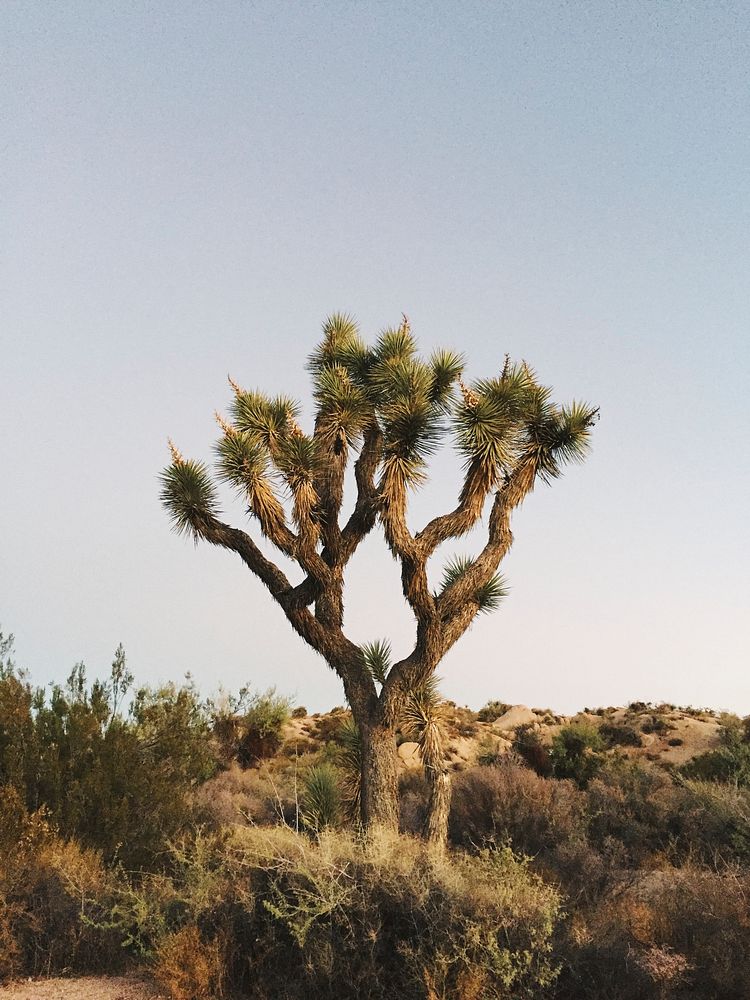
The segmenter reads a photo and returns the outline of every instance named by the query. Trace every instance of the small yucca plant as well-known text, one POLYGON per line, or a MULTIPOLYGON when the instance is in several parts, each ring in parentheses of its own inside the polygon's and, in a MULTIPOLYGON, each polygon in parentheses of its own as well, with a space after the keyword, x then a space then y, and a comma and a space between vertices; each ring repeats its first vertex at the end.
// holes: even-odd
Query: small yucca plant
POLYGON ((341 795, 338 776, 335 770, 331 765, 323 763, 310 768, 303 780, 301 802, 302 808, 301 817, 305 826, 317 834, 328 827, 336 827, 341 817, 341 795))

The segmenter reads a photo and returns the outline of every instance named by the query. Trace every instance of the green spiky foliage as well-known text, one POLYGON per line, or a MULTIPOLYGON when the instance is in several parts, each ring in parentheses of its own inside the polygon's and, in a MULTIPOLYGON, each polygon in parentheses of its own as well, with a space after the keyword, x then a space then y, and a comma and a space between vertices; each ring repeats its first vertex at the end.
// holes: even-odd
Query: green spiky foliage
POLYGON ((357 725, 351 718, 347 718, 338 730, 337 737, 338 747, 336 757, 336 761, 341 773, 341 780, 340 785, 344 807, 349 818, 356 823, 360 820, 361 811, 362 789, 361 777, 363 754, 361 734, 357 725))
POLYGON ((464 384, 464 357, 452 350, 436 350, 426 357, 421 355, 407 318, 383 331, 371 345, 365 342, 353 317, 338 313, 325 320, 322 339, 308 359, 315 416, 310 427, 301 428, 301 407, 287 396, 245 390, 230 379, 232 392, 227 419, 217 415, 222 434, 216 445, 216 476, 238 495, 263 536, 303 572, 296 584, 257 544, 251 533, 221 521, 218 490, 205 464, 185 460, 172 445, 172 462, 162 474, 162 500, 176 531, 234 551, 267 588, 295 631, 332 666, 342 681, 359 734, 362 822, 396 826, 395 730, 407 699, 424 690, 441 659, 481 612, 495 611, 508 590, 498 569, 513 541, 510 525, 513 512, 538 483, 552 483, 568 463, 580 461, 586 453, 598 409, 578 402, 560 407, 529 365, 506 358, 495 374, 464 384), (416 620, 415 644, 399 660, 384 641, 362 645, 353 642, 344 629, 344 570, 362 542, 379 523, 391 553, 400 563, 403 595, 416 620), (440 445, 452 440, 465 465, 456 507, 435 517, 415 533, 408 523, 410 492, 426 481, 430 459, 440 445), (471 531, 485 517, 485 542, 474 556, 455 558, 447 564, 437 593, 428 585, 428 565, 438 546, 471 531), (356 498, 351 510, 344 512, 347 469, 352 465, 356 498))
POLYGON ((312 767, 304 777, 302 787, 302 820, 307 828, 317 833, 338 823, 341 815, 341 796, 338 775, 331 765, 323 763, 312 767))
POLYGON ((437 745, 442 743, 442 729, 445 718, 444 701, 439 690, 439 679, 433 674, 419 687, 409 692, 404 704, 401 725, 403 733, 419 744, 421 757, 426 766, 433 766, 442 755, 442 747, 437 745))
POLYGON ((185 534, 196 540, 204 535, 212 520, 218 517, 220 511, 217 493, 208 469, 203 462, 176 460, 161 473, 161 500, 170 517, 173 529, 179 534, 185 534))
POLYGON ((381 685, 385 684, 388 672, 391 665, 391 644, 386 640, 382 639, 366 644, 361 647, 365 663, 373 678, 381 685))
MULTIPOLYGON (((471 595, 477 606, 477 613, 488 613, 497 609, 502 601, 508 595, 508 589, 504 577, 498 571, 487 578, 482 580, 471 595)), ((450 587, 466 576, 475 564, 474 560, 467 556, 455 556, 445 565, 441 585, 441 592, 445 592, 450 587)))

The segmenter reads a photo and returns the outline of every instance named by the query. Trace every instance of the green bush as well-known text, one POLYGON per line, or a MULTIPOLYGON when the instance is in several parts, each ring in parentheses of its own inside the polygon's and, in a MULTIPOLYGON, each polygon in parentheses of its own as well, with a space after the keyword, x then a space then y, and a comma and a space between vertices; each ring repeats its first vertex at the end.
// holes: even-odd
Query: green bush
POLYGON ((645 734, 653 734, 662 736, 675 729, 675 725, 667 720, 657 715, 653 715, 648 719, 641 723, 641 731, 645 734))
POLYGON ((630 746, 641 747, 643 742, 639 733, 633 726, 623 723, 605 723, 599 728, 599 733, 601 737, 609 747, 623 746, 630 746))
POLYGON ((736 784, 743 787, 750 785, 750 746, 744 745, 735 748, 725 747, 699 755, 682 767, 682 774, 691 779, 736 784))
POLYGON ((170 686, 154 691, 145 688, 135 694, 129 717, 123 717, 119 710, 129 679, 121 647, 116 654, 109 681, 88 683, 83 663, 74 668, 65 687, 55 685, 49 694, 40 689, 35 691, 25 677, 10 669, 0 677, 0 781, 15 788, 31 812, 43 806, 62 836, 80 838, 84 845, 101 850, 107 862, 119 857, 130 868, 157 866, 167 841, 191 821, 188 792, 212 773, 216 766, 209 722, 192 685, 170 686))
POLYGON ((512 707, 510 704, 495 700, 490 700, 478 711, 476 717, 478 722, 490 723, 494 722, 508 711, 512 707))
POLYGON ((537 727, 532 724, 523 724, 516 729, 512 745, 513 751, 533 770, 540 776, 547 777, 552 774, 552 759, 549 748, 542 741, 541 735, 537 727))
POLYGON ((588 785, 586 799, 589 840, 598 849, 604 849, 614 840, 624 847, 623 861, 630 867, 645 863, 653 853, 666 849, 671 837, 670 824, 679 796, 670 777, 661 770, 644 767, 632 760, 609 758, 588 785))
POLYGON ((679 864, 689 860, 703 863, 709 866, 737 864, 750 867, 750 789, 730 784, 698 781, 688 781, 680 784, 673 794, 673 806, 663 825, 669 839, 670 854, 679 864))
POLYGON ((604 742, 597 728, 586 723, 571 723, 554 735, 550 755, 554 777, 572 779, 583 789, 604 764, 603 752, 604 742))
POLYGON ((249 766, 263 760, 274 756, 281 744, 283 727, 291 716, 291 701, 286 697, 278 694, 274 688, 269 688, 264 692, 255 694, 250 697, 242 717, 241 734, 237 754, 239 762, 244 766, 249 766))
POLYGON ((478 765, 483 767, 499 765, 505 756, 506 752, 498 740, 486 732, 477 746, 476 761, 478 765))

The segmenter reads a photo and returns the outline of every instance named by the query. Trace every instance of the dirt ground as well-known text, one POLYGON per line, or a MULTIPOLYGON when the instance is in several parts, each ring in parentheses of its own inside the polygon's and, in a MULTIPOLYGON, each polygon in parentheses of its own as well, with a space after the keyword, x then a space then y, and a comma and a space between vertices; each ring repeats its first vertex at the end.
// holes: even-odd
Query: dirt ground
POLYGON ((153 986, 140 979, 114 977, 110 978, 87 977, 71 979, 53 979, 17 982, 0 988, 0 1000, 165 1000, 162 994, 157 993, 153 986))

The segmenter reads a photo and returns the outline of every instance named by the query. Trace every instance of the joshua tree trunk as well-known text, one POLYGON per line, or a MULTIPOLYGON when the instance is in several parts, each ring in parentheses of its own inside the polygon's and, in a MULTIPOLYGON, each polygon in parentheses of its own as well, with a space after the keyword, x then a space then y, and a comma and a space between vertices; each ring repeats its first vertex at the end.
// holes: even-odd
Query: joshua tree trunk
POLYGON ((397 754, 394 729, 375 723, 359 724, 362 746, 361 794, 362 825, 367 830, 377 827, 396 832, 398 828, 397 754))
POLYGON ((432 768, 425 767, 426 775, 430 790, 426 817, 423 831, 426 840, 436 848, 443 850, 447 844, 448 832, 448 824, 452 792, 451 778, 446 765, 432 768))

